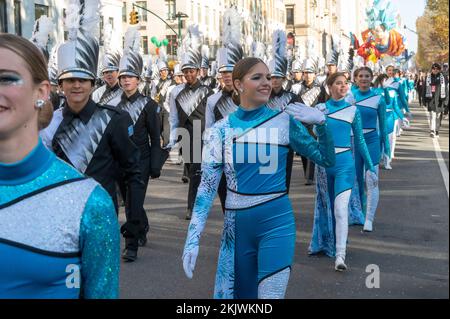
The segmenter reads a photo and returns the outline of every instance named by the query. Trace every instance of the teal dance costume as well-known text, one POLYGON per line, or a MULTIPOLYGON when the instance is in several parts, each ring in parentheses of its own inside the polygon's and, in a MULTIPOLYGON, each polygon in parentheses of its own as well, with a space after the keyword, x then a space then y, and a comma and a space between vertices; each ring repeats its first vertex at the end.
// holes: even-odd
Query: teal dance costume
POLYGON ((309 254, 315 254, 322 252, 331 257, 340 256, 345 259, 348 230, 348 216, 350 195, 355 179, 355 162, 352 153, 352 141, 351 134, 354 133, 354 144, 357 151, 362 156, 367 169, 373 170, 373 166, 369 151, 364 139, 361 116, 356 106, 351 104, 343 98, 337 101, 330 98, 325 104, 328 125, 334 139, 336 158, 336 164, 330 168, 317 167, 316 174, 317 179, 316 188, 316 196, 313 231, 309 249, 309 254))
POLYGON ((231 299, 236 298, 282 298, 287 285, 294 253, 296 230, 292 208, 286 189, 286 164, 289 148, 326 167, 334 164, 334 155, 333 142, 325 124, 317 126, 318 142, 314 140, 303 125, 284 112, 272 110, 266 106, 247 111, 240 107, 224 119, 216 123, 211 130, 203 151, 202 178, 195 204, 192 220, 189 227, 185 248, 185 253, 197 247, 223 171, 226 175, 227 189, 225 221, 216 276, 214 297, 231 299), (271 158, 268 162, 266 154, 271 158))
POLYGON ((42 298, 46 299, 99 298, 117 298, 119 285, 119 227, 113 203, 107 192, 96 181, 85 177, 46 149, 40 140, 35 149, 22 160, 12 164, 0 164, 0 298, 42 298))

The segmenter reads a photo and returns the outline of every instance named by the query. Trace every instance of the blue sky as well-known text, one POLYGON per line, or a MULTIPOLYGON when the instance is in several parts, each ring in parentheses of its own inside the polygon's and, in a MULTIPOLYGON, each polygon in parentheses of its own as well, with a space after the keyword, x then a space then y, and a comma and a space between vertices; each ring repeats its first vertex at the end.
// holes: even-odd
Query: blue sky
MULTIPOLYGON (((391 0, 397 8, 403 20, 403 24, 411 29, 416 30, 416 19, 423 14, 426 4, 426 0, 391 0)), ((406 30, 405 34, 407 38, 409 51, 417 52, 417 35, 414 33, 406 30)))

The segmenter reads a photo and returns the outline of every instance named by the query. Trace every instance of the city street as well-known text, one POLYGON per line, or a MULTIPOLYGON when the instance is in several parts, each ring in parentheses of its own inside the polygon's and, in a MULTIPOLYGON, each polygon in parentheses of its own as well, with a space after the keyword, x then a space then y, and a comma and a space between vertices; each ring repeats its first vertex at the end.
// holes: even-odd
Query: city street
MULTIPOLYGON (((309 258, 307 251, 312 230, 315 186, 305 186, 300 157, 295 158, 290 195, 295 213, 297 232, 296 252, 286 298, 449 298, 449 216, 448 195, 441 170, 446 174, 448 186, 448 120, 444 120, 437 143, 440 147, 445 164, 440 167, 436 156, 435 147, 429 133, 426 112, 416 104, 412 104, 413 119, 411 128, 405 131, 397 141, 396 157, 391 171, 381 170, 380 185, 380 201, 372 233, 361 233, 362 226, 350 226, 346 262, 349 268, 345 273, 334 272, 334 259, 325 256, 309 258), (377 265, 380 271, 379 288, 366 288, 366 279, 374 269, 367 265, 377 265)), ((120 298, 179 298, 183 299, 212 298, 217 258, 223 220, 218 197, 211 212, 200 243, 200 251, 193 279, 189 280, 183 272, 181 257, 189 221, 184 220, 188 185, 181 182, 182 166, 167 163, 159 179, 150 181, 145 206, 150 224, 147 246, 139 250, 139 259, 133 263, 121 263, 120 298)), ((125 217, 122 209, 120 216, 121 224, 125 217)))

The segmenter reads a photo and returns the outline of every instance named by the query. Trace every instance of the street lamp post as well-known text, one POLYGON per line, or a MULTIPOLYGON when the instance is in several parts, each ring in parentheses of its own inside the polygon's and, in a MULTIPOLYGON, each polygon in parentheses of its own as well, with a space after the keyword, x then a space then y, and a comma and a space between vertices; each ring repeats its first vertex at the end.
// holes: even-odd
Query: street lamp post
POLYGON ((132 5, 134 11, 134 7, 136 7, 146 11, 150 13, 155 16, 163 22, 174 32, 177 37, 177 39, 178 47, 181 43, 181 18, 186 18, 189 16, 181 12, 179 12, 174 16, 178 18, 178 33, 162 18, 155 13, 148 9, 140 6, 133 3, 132 5))
POLYGON ((181 40, 181 19, 184 18, 188 18, 188 15, 184 13, 180 12, 173 16, 176 17, 178 20, 178 37, 179 41, 178 41, 180 44, 181 40))

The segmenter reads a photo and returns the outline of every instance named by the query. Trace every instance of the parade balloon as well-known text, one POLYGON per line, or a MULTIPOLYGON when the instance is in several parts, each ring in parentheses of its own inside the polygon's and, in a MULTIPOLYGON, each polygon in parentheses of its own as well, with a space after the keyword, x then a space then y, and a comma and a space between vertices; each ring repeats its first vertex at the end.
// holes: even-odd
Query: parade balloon
POLYGON ((163 38, 162 43, 164 46, 168 46, 169 42, 168 39, 164 39, 163 38))
POLYGON ((154 35, 151 39, 151 42, 156 45, 157 39, 154 35))
POLYGON ((161 41, 158 41, 154 44, 158 47, 156 48, 160 48, 162 44, 161 41))
POLYGON ((159 47, 155 49, 156 56, 157 54, 159 57, 159 47))

